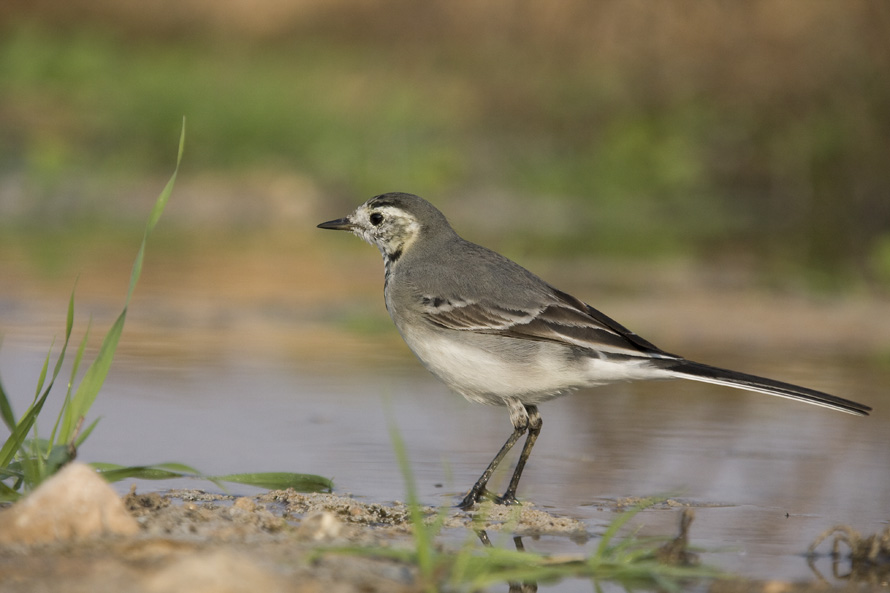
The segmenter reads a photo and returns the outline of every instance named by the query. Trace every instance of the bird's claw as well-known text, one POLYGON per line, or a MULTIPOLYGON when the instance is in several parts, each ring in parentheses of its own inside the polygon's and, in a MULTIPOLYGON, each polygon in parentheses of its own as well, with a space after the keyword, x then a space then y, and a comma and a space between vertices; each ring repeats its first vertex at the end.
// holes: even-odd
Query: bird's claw
POLYGON ((514 495, 506 492, 503 496, 493 496, 492 499, 496 504, 512 506, 513 505, 521 505, 521 503, 514 495))
POLYGON ((473 488, 467 494, 455 507, 465 511, 471 510, 476 503, 480 503, 486 500, 490 500, 496 504, 505 505, 520 505, 520 502, 513 493, 508 492, 501 496, 495 494, 484 488, 479 489, 473 488))

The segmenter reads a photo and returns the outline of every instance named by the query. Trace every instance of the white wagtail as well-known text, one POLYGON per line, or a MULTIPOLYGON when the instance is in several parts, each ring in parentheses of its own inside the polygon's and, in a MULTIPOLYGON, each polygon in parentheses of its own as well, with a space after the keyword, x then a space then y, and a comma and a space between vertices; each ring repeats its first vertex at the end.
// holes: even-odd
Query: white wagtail
POLYGON ((507 406, 514 431, 458 507, 467 509, 487 497, 501 504, 517 504, 516 489, 523 469, 543 424, 537 405, 578 388, 597 386, 620 381, 683 378, 774 395, 857 415, 867 415, 871 407, 803 387, 697 363, 662 350, 580 300, 557 289, 509 259, 459 237, 439 210, 418 196, 404 193, 387 193, 368 200, 347 217, 318 224, 319 229, 348 230, 380 249, 385 263, 385 305, 403 339, 429 371, 471 402, 507 406), (493 496, 486 488, 493 471, 520 437, 528 431, 528 436, 504 496, 493 496))

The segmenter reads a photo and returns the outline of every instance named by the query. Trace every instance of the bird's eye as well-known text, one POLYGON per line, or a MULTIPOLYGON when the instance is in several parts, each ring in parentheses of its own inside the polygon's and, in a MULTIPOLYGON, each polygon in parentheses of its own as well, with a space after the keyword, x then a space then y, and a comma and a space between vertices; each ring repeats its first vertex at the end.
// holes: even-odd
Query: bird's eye
POLYGON ((379 226, 383 222, 384 218, 382 214, 375 212, 370 215, 369 219, 372 225, 379 226))

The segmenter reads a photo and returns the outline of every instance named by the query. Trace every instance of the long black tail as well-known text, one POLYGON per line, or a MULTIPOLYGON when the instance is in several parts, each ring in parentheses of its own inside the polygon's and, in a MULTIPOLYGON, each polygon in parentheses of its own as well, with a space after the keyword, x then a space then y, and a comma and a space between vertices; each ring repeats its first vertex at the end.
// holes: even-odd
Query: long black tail
POLYGON ((663 361, 664 369, 674 373, 676 377, 716 384, 782 397, 828 408, 855 415, 866 416, 873 409, 869 406, 811 389, 762 377, 756 376, 685 360, 663 361))

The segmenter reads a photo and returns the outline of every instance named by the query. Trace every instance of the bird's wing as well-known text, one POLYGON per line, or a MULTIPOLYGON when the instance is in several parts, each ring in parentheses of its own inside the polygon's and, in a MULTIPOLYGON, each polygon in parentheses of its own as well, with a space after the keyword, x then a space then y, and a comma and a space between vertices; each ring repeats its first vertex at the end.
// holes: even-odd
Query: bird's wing
POLYGON ((434 325, 451 330, 493 334, 520 339, 550 341, 585 349, 605 355, 675 358, 590 306, 567 294, 550 287, 550 295, 546 302, 536 307, 526 306, 506 306, 497 302, 427 296, 422 297, 422 307, 425 318, 434 325))

